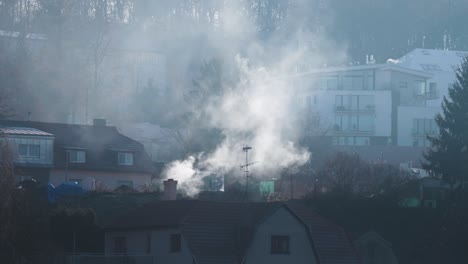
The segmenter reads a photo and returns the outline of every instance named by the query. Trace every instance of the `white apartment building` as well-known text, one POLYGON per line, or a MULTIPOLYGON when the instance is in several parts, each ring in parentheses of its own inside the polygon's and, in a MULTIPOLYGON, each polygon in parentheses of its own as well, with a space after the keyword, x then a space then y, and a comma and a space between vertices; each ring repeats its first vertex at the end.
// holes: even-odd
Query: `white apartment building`
MULTIPOLYGON (((307 113, 314 115, 318 113, 321 120, 321 126, 327 131, 326 135, 332 138, 333 145, 359 146, 370 145, 399 145, 407 141, 406 136, 413 136, 413 125, 400 124, 400 119, 405 120, 405 109, 418 108, 425 108, 428 100, 433 100, 437 95, 437 87, 427 81, 432 78, 432 73, 400 67, 392 64, 375 64, 367 65, 331 68, 321 69, 305 73, 299 75, 295 84, 301 88, 297 95, 300 104, 307 113)), ((428 118, 433 116, 433 112, 423 113, 428 118)))
POLYGON ((448 88, 455 82, 456 78, 455 73, 464 57, 468 56, 468 52, 464 51, 433 50, 429 49, 416 49, 397 60, 397 65, 408 69, 427 72, 433 75, 428 81, 429 91, 429 96, 426 96, 426 102, 424 106, 409 106, 407 105, 398 107, 398 145, 405 146, 430 146, 425 135, 435 135, 439 132, 434 119, 435 114, 441 111, 441 104, 444 97, 448 95, 448 88))

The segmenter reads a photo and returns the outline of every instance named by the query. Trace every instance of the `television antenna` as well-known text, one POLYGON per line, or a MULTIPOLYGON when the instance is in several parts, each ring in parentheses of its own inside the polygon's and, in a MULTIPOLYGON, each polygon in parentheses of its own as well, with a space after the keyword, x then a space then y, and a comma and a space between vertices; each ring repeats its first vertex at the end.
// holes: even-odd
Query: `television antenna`
POLYGON ((250 151, 253 148, 247 145, 243 145, 243 147, 242 149, 245 153, 245 164, 240 165, 240 169, 243 170, 246 181, 245 184, 246 187, 245 192, 245 198, 247 201, 248 191, 248 185, 250 174, 249 167, 258 162, 253 162, 249 163, 248 156, 249 149, 250 151))

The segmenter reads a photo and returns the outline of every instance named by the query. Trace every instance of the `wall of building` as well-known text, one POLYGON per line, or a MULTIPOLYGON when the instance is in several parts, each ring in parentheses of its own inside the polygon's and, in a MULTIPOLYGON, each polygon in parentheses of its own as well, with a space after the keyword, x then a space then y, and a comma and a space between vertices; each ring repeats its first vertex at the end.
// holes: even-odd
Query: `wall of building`
POLYGON ((330 136, 341 137, 351 136, 358 137, 391 137, 391 131, 392 99, 391 91, 387 90, 379 91, 381 90, 331 90, 329 91, 318 91, 310 93, 311 94, 305 97, 310 99, 311 111, 319 113, 321 120, 321 124, 324 130, 328 130, 330 136), (337 109, 337 104, 336 100, 337 96, 345 96, 341 98, 349 98, 349 96, 373 96, 373 103, 370 104, 374 107, 372 111, 360 111, 346 110, 342 111, 337 109), (371 118, 373 127, 371 131, 334 131, 334 126, 337 121, 338 116, 346 116, 349 120, 351 117, 366 118, 371 118))
POLYGON ((170 252, 170 234, 180 234, 180 229, 175 229, 153 230, 140 230, 118 231, 114 231, 106 232, 105 237, 105 254, 113 254, 113 239, 116 237, 125 237, 127 241, 127 254, 138 255, 151 255, 155 257, 158 264, 185 263, 192 263, 192 255, 186 241, 182 235, 181 246, 181 252, 170 252), (151 237, 149 244, 150 251, 148 253, 148 237, 151 237))
POLYGON ((438 97, 435 99, 427 100, 426 105, 426 106, 431 107, 441 107, 442 99, 443 101, 444 96, 448 96, 448 88, 456 81, 456 77, 454 72, 440 71, 436 71, 438 72, 430 72, 434 74, 434 76, 432 79, 428 80, 428 83, 433 82, 435 82, 437 87, 438 93, 438 97))
POLYGON ((56 186, 66 181, 74 180, 83 181, 88 178, 94 179, 95 181, 96 188, 103 190, 112 190, 127 182, 132 182, 133 188, 137 190, 141 190, 144 186, 151 183, 151 175, 142 173, 119 172, 99 171, 77 170, 68 170, 70 171, 53 169, 50 173, 50 177, 49 182, 56 186))
POLYGON ((316 263, 316 259, 314 255, 312 246, 305 228, 286 208, 279 208, 274 214, 269 217, 262 223, 258 227, 251 244, 247 252, 246 259, 247 264, 253 263, 257 264, 260 263, 270 264, 281 263, 293 263, 297 264, 306 263, 316 263), (289 254, 271 254, 271 235, 285 235, 289 236, 289 254))
POLYGON ((39 165, 53 165, 53 148, 54 138, 52 137, 31 136, 9 135, 7 139, 8 143, 13 147, 14 154, 14 158, 15 162, 19 164, 32 165, 36 164, 39 165), (38 145, 40 153, 38 157, 26 157, 19 155, 18 149, 20 144, 33 145, 38 145))
POLYGON ((437 107, 425 107, 403 106, 399 106, 397 112, 398 110, 398 125, 397 129, 398 133, 398 146, 415 146, 414 141, 418 139, 424 140, 426 135, 422 134, 418 135, 414 133, 414 119, 434 119, 435 115, 441 110, 437 107))

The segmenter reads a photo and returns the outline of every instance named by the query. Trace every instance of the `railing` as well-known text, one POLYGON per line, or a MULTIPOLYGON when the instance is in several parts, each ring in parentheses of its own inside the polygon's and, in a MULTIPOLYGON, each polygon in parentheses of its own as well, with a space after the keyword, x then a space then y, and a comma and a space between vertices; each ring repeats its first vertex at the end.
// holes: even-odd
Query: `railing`
POLYGON ((354 109, 348 106, 338 105, 336 105, 334 106, 335 112, 360 113, 374 113, 375 111, 375 105, 367 105, 364 107, 354 109))
POLYGON ((439 132, 435 130, 427 131, 421 131, 414 129, 413 128, 412 135, 415 136, 419 136, 424 137, 428 135, 431 136, 437 135, 438 133, 439 132))
POLYGON ((356 129, 343 129, 336 125, 335 126, 333 129, 334 133, 337 134, 370 134, 375 132, 375 128, 370 129, 365 131, 356 129))
POLYGON ((63 264, 156 264, 156 257, 153 255, 131 255, 109 254, 81 254, 77 255, 67 255, 63 264))

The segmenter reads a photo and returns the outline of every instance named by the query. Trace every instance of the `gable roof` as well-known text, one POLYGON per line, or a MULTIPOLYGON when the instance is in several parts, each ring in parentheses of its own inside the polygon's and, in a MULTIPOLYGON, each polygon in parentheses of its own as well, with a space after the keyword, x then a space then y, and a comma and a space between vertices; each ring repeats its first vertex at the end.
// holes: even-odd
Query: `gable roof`
POLYGON ((417 48, 397 60, 397 65, 411 69, 435 73, 440 72, 453 72, 461 64, 463 57, 468 56, 468 51, 443 50, 427 49, 423 49, 417 48))
POLYGON ((144 151, 143 145, 119 133, 115 127, 109 126, 84 125, 40 122, 30 121, 0 120, 0 127, 14 127, 18 130, 34 129, 54 136, 54 168, 66 168, 66 150, 71 149, 81 149, 86 151, 86 163, 82 164, 68 164, 69 168, 73 169, 94 170, 141 172, 149 173, 153 170, 151 161, 144 151), (117 161, 117 152, 121 151, 134 152, 134 166, 118 166, 117 161))
POLYGON ((189 201, 179 200, 177 201, 162 201, 151 203, 126 214, 106 227, 110 230, 162 228, 174 227, 178 226, 187 240, 191 251, 199 263, 240 263, 246 253, 248 245, 254 234, 255 227, 264 219, 280 208, 285 208, 302 222, 307 229, 312 240, 316 254, 321 264, 358 263, 351 244, 342 229, 319 216, 306 206, 298 204, 286 203, 250 203, 228 202, 214 202, 193 200, 189 201))

